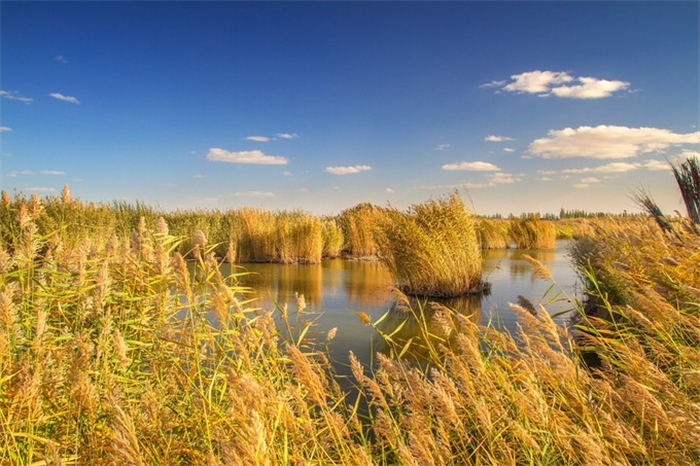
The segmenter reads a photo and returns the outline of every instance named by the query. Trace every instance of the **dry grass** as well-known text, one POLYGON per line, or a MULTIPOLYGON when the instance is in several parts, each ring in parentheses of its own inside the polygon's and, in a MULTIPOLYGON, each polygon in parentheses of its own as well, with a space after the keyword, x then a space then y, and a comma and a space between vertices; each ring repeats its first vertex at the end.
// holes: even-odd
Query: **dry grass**
MULTIPOLYGON (((575 250, 599 313, 582 313, 576 327, 560 328, 541 306, 535 312, 513 304, 522 328, 512 335, 491 325, 481 326, 470 315, 434 305, 429 312, 407 299, 402 310, 373 322, 361 316, 381 334, 388 348, 372 369, 349 357, 357 390, 343 393, 324 349, 338 329, 314 339, 301 312, 294 322, 285 309, 256 310, 234 277, 222 276, 213 251, 218 247, 205 225, 179 238, 168 223, 142 216, 125 240, 83 237, 75 241, 59 232, 72 230, 71 213, 53 234, 42 234, 36 220, 43 215, 29 202, 1 201, 0 214, 0 464, 341 464, 514 464, 647 464, 692 465, 700 463, 700 269, 700 238, 688 228, 666 236, 652 223, 605 221, 575 250), (593 351, 601 360, 597 368, 586 370, 581 354, 593 351), (193 262, 186 263, 179 249, 187 241, 193 262)), ((448 200, 418 207, 410 214, 453 221, 454 215, 435 214, 446 206, 460 211, 448 200)))
POLYGON ((532 216, 526 219, 512 219, 509 228, 509 235, 519 249, 551 249, 555 247, 556 235, 556 230, 551 221, 542 220, 535 216, 532 216))
POLYGON ((505 249, 509 247, 509 225, 508 220, 480 218, 476 223, 477 234, 482 249, 505 249))
POLYGON ((397 286, 409 294, 421 296, 449 297, 482 291, 485 287, 481 274, 482 270, 481 249, 476 233, 475 220, 466 208, 462 199, 456 192, 446 197, 412 206, 407 213, 394 209, 386 210, 380 238, 381 258, 393 276, 397 286))
POLYGON ((383 209, 368 203, 362 203, 352 208, 344 210, 339 217, 346 243, 344 249, 346 256, 353 258, 364 259, 376 259, 379 251, 376 239, 377 231, 378 226, 384 216, 383 209))

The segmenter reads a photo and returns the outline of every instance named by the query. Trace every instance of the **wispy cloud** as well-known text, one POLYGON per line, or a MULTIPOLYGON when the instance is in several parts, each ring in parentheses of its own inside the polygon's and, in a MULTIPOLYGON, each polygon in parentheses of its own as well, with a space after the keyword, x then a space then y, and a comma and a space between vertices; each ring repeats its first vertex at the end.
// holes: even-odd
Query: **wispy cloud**
POLYGON ((291 139, 295 139, 299 137, 296 133, 277 133, 276 136, 281 139, 287 139, 287 140, 291 139))
POLYGON ((76 97, 72 96, 64 95, 60 93, 57 93, 53 92, 55 93, 50 93, 49 96, 59 100, 75 104, 80 104, 80 102, 76 97))
POLYGON ((564 169, 560 171, 554 170, 538 170, 538 174, 543 175, 554 175, 559 173, 570 174, 600 174, 604 175, 619 174, 642 169, 654 171, 659 170, 671 170, 668 164, 654 159, 641 162, 635 162, 631 163, 625 162, 615 162, 593 167, 574 168, 564 169))
POLYGON ((54 61, 61 63, 68 63, 67 59, 62 55, 56 55, 58 56, 54 57, 54 61))
POLYGON ((25 97, 19 94, 18 92, 14 91, 10 91, 0 90, 0 97, 11 100, 15 100, 28 104, 34 101, 33 100, 33 99, 25 97))
POLYGON ((394 189, 393 189, 390 187, 386 187, 385 190, 385 192, 391 194, 395 193, 394 189))
POLYGON ((273 192, 257 191, 247 191, 245 192, 236 192, 231 195, 235 197, 254 198, 271 198, 276 196, 273 192))
POLYGON ((507 152, 511 153, 515 151, 515 149, 511 148, 505 148, 503 149, 506 153, 507 152))
POLYGON ((207 155, 207 159, 211 161, 218 162, 249 164, 278 165, 284 165, 288 164, 288 159, 281 156, 274 156, 266 155, 261 151, 258 150, 233 152, 218 148, 210 148, 207 155))
POLYGON ((642 153, 657 152, 662 152, 670 146, 678 144, 700 144, 700 132, 684 134, 678 134, 666 129, 645 127, 635 128, 620 126, 613 126, 601 125, 596 127, 581 126, 575 129, 552 130, 548 131, 548 137, 534 140, 528 147, 530 152, 547 159, 579 157, 585 157, 599 159, 615 159, 635 157, 642 153))
POLYGON ((7 174, 8 177, 26 176, 48 175, 49 176, 61 176, 66 175, 66 172, 57 170, 44 170, 38 171, 24 170, 19 171, 13 171, 7 174))
POLYGON ((11 132, 13 131, 12 128, 5 126, 0 126, 0 132, 11 132))
POLYGON ((271 138, 263 136, 249 136, 243 139, 257 142, 268 142, 272 139, 271 138))
POLYGON ((201 179, 208 178, 208 175, 202 174, 195 174, 194 173, 193 178, 197 179, 201 179))
POLYGON ((473 162, 463 162, 458 163, 454 164, 447 164, 442 166, 442 170, 453 171, 498 171, 501 169, 493 164, 486 162, 479 161, 473 162))
POLYGON ((484 137, 484 141, 491 142, 513 141, 516 140, 512 138, 507 136, 491 135, 484 137))
POLYGON ((354 166, 348 166, 326 167, 325 172, 336 175, 341 175, 354 174, 362 172, 371 170, 372 168, 371 166, 363 165, 358 165, 354 166))
POLYGON ((52 193, 56 192, 56 188, 46 187, 28 187, 23 189, 23 190, 31 192, 44 193, 52 193))
POLYGON ((487 175, 488 180, 490 185, 503 184, 509 184, 522 181, 522 174, 511 174, 499 172, 500 173, 496 173, 487 175))
POLYGON ((67 174, 63 171, 55 170, 43 170, 38 173, 41 175, 47 175, 58 176, 65 175, 67 174))
POLYGON ((450 144, 439 144, 433 149, 436 150, 441 151, 446 149, 450 147, 450 144))
POLYGON ((510 80, 495 81, 479 86, 483 88, 496 88, 498 92, 504 91, 522 94, 535 94, 541 97, 553 96, 562 98, 585 99, 596 99, 610 97, 615 93, 629 88, 630 83, 625 81, 600 79, 593 77, 576 77, 567 72, 544 71, 536 70, 510 76, 510 80))

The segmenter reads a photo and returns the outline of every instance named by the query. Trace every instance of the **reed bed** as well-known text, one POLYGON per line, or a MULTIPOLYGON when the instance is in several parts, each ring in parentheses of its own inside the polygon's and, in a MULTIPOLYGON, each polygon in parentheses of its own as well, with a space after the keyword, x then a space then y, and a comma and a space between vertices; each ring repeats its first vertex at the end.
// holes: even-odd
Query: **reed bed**
POLYGON ((524 219, 512 219, 509 226, 509 235, 519 249, 551 249, 555 247, 556 235, 556 230, 551 221, 542 220, 536 216, 531 216, 524 219))
POLYGON ((507 220, 497 219, 479 218, 476 223, 477 235, 482 249, 507 249, 509 246, 509 223, 507 220))
POLYGON ((412 206, 406 213, 393 208, 386 211, 380 238, 381 259, 393 276, 397 286, 408 294, 421 296, 450 297, 479 292, 485 289, 487 285, 482 279, 482 262, 481 249, 476 233, 475 220, 466 208, 463 200, 456 192, 443 198, 412 206))
POLYGON ((377 237, 378 227, 384 216, 384 210, 378 207, 368 203, 361 203, 354 207, 343 211, 339 216, 340 221, 345 239, 345 243, 344 252, 347 257, 368 260, 376 260, 378 256, 379 250, 376 237, 377 237))
POLYGON ((335 218, 325 218, 323 221, 322 237, 323 235, 323 257, 334 258, 341 257, 345 241, 344 235, 342 230, 335 218))
MULTIPOLYGON (((575 254, 587 280, 588 308, 571 301, 579 316, 575 326, 559 327, 543 306, 512 305, 520 320, 520 330, 511 334, 494 323, 481 326, 467 308, 461 313, 433 304, 427 313, 421 303, 406 299, 402 307, 374 321, 359 315, 386 342, 373 367, 364 367, 352 354, 347 357, 353 380, 339 380, 325 351, 338 329, 312 338, 313 322, 304 315, 301 298, 296 308, 256 309, 234 275, 223 276, 214 252, 215 244, 202 227, 189 237, 175 237, 166 221, 141 216, 126 240, 73 239, 55 233, 41 234, 30 201, 0 204, 0 464, 266 464, 395 464, 692 465, 700 463, 700 269, 700 238, 690 227, 666 235, 652 222, 605 220, 593 226, 593 234, 577 245, 575 254), (586 368, 582 356, 591 350, 600 358, 598 366, 586 368), (179 249, 185 241, 192 243, 188 265, 179 249), (355 384, 354 391, 343 391, 339 382, 355 384), (585 312, 594 303, 601 312, 585 312)), ((410 215, 438 214, 446 223, 459 211, 459 202, 449 198, 419 206, 410 215)), ((540 277, 552 277, 544 266, 535 259, 530 261, 540 277)), ((59 229, 70 232, 72 221, 69 215, 59 229)))

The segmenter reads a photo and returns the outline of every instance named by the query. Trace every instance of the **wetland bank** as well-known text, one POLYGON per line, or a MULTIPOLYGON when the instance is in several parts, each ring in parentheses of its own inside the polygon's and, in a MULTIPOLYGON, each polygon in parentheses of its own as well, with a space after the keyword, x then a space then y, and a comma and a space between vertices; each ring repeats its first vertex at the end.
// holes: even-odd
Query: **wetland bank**
POLYGON ((400 211, 364 204, 333 217, 320 218, 299 212, 269 212, 257 210, 159 212, 144 205, 87 203, 71 197, 67 187, 61 196, 41 198, 3 195, 0 207, 0 423, 1 464, 656 464, 693 464, 698 462, 698 324, 700 236, 687 218, 670 218, 671 234, 643 215, 549 222, 539 219, 481 219, 468 212, 456 193, 400 211), (542 236, 545 249, 497 249, 496 245, 518 244, 523 236, 536 245, 542 236), (491 295, 455 296, 485 281, 491 282, 491 295), (587 369, 581 353, 594 350, 600 365, 587 369), (584 304, 577 299, 576 276, 587 295, 584 304), (343 260, 339 256, 378 257, 381 261, 343 260), (397 288, 418 293, 423 299, 407 299, 397 288), (467 235, 471 239, 466 250, 455 249, 467 235), (570 268, 566 251, 571 251, 576 267, 570 268), (574 326, 564 311, 578 316, 574 326))

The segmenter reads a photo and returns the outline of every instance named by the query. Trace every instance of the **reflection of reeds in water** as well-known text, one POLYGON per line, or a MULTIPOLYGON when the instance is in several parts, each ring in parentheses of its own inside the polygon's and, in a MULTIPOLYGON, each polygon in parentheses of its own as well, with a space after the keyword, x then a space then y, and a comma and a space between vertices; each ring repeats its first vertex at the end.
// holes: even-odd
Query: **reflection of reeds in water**
POLYGON ((346 274, 347 278, 345 282, 348 301, 355 303, 358 307, 373 306, 385 306, 387 297, 386 293, 378 291, 388 289, 392 284, 391 276, 386 268, 380 262, 356 261, 342 261, 341 264, 348 273, 346 274))
POLYGON ((556 262, 556 253, 551 250, 510 250, 509 259, 510 269, 510 273, 513 278, 530 276, 532 273, 532 267, 525 257, 525 256, 529 256, 543 263, 556 262))
POLYGON ((310 265, 306 266, 298 265, 285 265, 277 267, 278 273, 276 277, 277 298, 279 303, 284 303, 294 299, 295 294, 304 295, 305 299, 307 305, 311 305, 316 310, 321 309, 322 299, 323 272, 321 265, 310 265))

